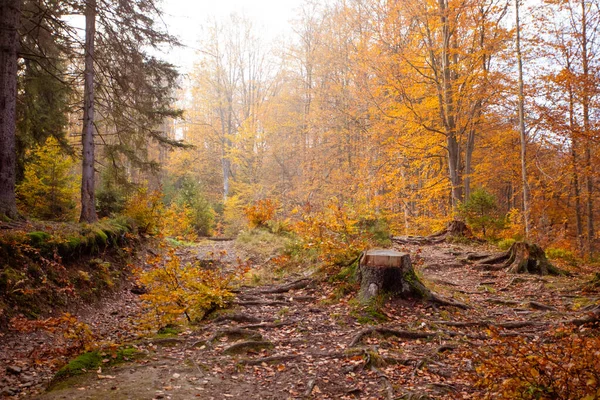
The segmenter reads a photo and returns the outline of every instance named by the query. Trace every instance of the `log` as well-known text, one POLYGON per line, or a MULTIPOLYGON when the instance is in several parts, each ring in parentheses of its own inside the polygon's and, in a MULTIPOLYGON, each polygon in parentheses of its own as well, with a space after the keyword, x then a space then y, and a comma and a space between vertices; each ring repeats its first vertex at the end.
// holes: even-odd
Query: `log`
POLYGON ((409 298, 432 299, 431 291, 423 285, 414 272, 409 254, 390 250, 370 250, 363 253, 359 265, 359 275, 361 283, 361 287, 359 296, 361 301, 366 302, 381 293, 386 293, 403 298, 409 298))

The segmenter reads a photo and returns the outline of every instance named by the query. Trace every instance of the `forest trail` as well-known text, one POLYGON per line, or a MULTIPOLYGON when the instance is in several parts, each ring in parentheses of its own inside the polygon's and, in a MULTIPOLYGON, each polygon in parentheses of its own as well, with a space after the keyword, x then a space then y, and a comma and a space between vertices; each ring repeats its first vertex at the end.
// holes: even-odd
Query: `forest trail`
MULTIPOLYGON (((242 287, 237 294, 233 308, 220 313, 218 318, 170 337, 147 338, 135 344, 147 357, 116 367, 72 378, 38 399, 187 399, 195 397, 205 399, 390 399, 403 398, 434 399, 481 398, 469 379, 474 367, 473 352, 486 343, 490 327, 498 327, 502 336, 542 336, 559 322, 585 317, 585 306, 597 300, 579 290, 582 282, 579 278, 511 275, 503 271, 483 271, 467 259, 490 250, 479 245, 437 243, 432 245, 395 245, 396 250, 410 252, 417 271, 427 285, 438 293, 464 302, 472 307, 468 310, 403 300, 392 300, 378 310, 364 311, 352 301, 354 294, 336 298, 336 284, 316 282, 306 276, 289 276, 282 282, 270 286, 242 287)), ((118 320, 131 320, 139 310, 128 292, 118 313, 109 309, 95 313, 105 326, 118 327, 118 320)), ((179 248, 183 258, 206 258, 217 253, 200 246, 179 248)), ((231 241, 210 245, 218 251, 226 249, 232 262, 231 241)))

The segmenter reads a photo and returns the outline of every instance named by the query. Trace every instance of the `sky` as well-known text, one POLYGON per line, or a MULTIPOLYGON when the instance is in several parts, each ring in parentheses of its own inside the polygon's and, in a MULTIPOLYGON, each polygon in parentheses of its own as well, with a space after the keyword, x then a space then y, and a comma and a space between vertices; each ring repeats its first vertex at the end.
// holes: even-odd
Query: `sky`
POLYGON ((253 25, 259 27, 267 39, 274 39, 282 35, 292 34, 290 22, 295 18, 297 8, 301 5, 303 0, 163 0, 161 8, 164 12, 164 19, 169 33, 177 36, 184 46, 174 49, 169 52, 168 60, 179 67, 181 73, 190 72, 194 62, 197 45, 201 34, 201 27, 208 20, 212 18, 222 19, 233 13, 243 15, 253 21, 253 25))

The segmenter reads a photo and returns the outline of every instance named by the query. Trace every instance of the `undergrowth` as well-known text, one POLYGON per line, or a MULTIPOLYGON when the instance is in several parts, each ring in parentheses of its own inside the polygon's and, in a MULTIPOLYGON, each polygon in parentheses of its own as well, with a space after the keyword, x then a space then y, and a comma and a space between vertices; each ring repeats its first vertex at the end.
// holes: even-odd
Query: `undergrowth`
POLYGON ((144 300, 145 314, 142 323, 142 327, 148 329, 159 329, 184 323, 197 323, 214 311, 226 307, 234 297, 231 290, 247 270, 246 265, 241 265, 233 271, 229 272, 220 271, 216 269, 204 268, 198 263, 183 263, 172 248, 168 248, 165 255, 159 254, 151 258, 147 261, 150 266, 148 270, 139 272, 138 280, 147 288, 148 292, 140 297, 144 300))
POLYGON ((493 330, 490 344, 476 351, 475 358, 478 364, 476 372, 472 377, 472 382, 485 393, 483 399, 555 400, 568 400, 572 399, 591 400, 600 398, 600 337, 595 329, 563 327, 554 331, 550 336, 543 339, 537 338, 532 340, 524 337, 506 337, 493 330))
POLYGON ((66 306, 70 298, 92 299, 98 297, 103 290, 115 287, 128 272, 128 264, 136 237, 131 231, 131 225, 123 218, 101 220, 94 224, 80 224, 48 222, 31 222, 20 230, 12 230, 0 233, 0 327, 7 327, 7 323, 10 318, 21 313, 30 318, 36 318, 51 310, 66 306))

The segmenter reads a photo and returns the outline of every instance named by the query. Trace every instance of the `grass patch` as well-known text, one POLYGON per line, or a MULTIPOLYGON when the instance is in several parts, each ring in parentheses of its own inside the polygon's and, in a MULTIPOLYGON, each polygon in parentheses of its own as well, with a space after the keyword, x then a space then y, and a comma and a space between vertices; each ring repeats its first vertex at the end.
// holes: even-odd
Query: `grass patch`
POLYGON ((258 228, 247 231, 243 231, 236 237, 235 246, 247 253, 248 253, 262 260, 264 260, 275 257, 284 253, 292 244, 292 238, 287 234, 274 234, 265 229, 258 228))

